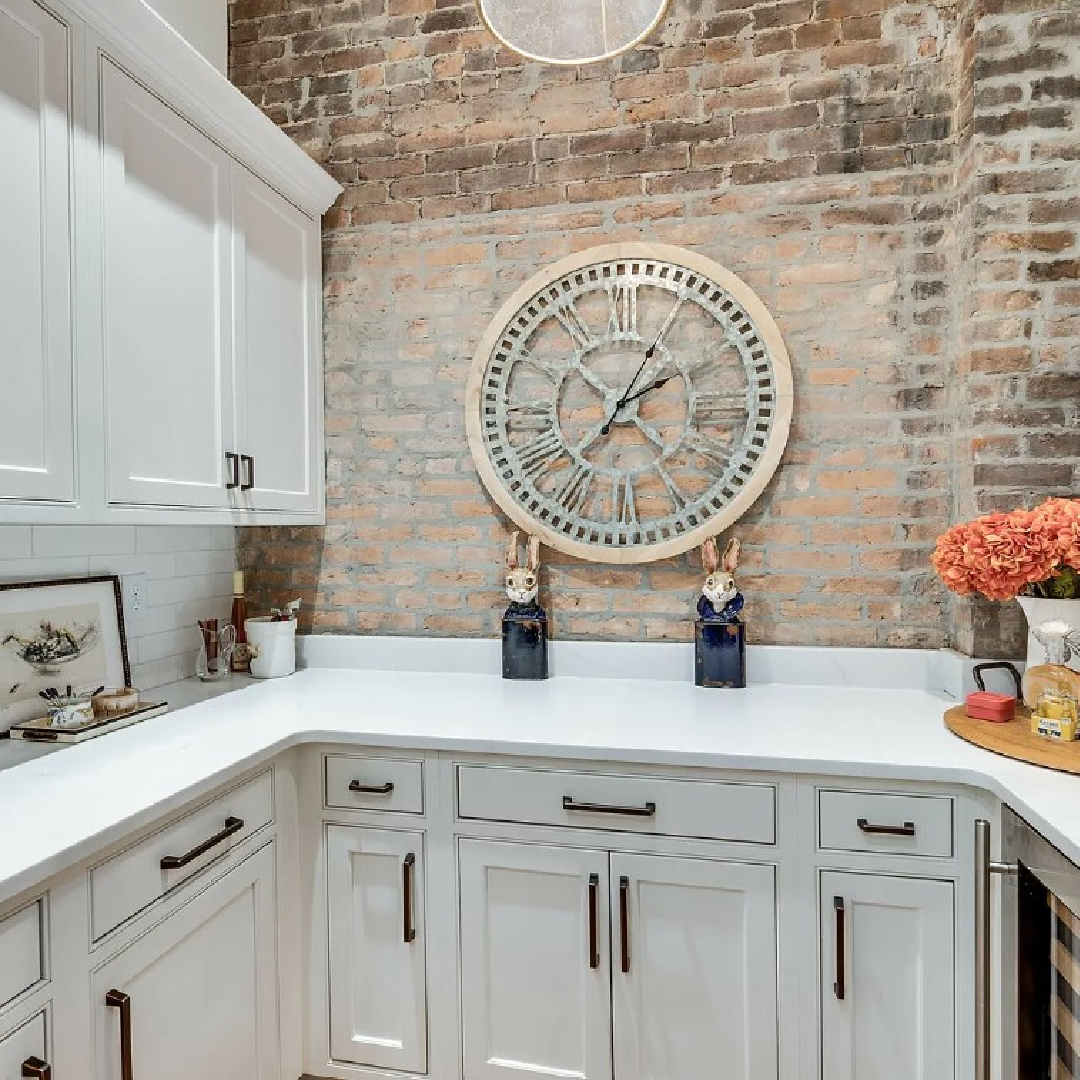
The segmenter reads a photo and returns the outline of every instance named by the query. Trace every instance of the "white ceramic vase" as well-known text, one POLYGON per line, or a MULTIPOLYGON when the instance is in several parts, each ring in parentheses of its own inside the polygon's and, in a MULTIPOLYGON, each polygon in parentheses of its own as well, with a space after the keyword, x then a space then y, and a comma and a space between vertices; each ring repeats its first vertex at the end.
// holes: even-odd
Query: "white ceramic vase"
MULTIPOLYGON (((1049 599, 1020 596, 1016 599, 1023 609, 1028 623, 1027 654, 1026 663, 1029 668, 1046 661, 1046 651, 1035 637, 1032 630, 1043 623, 1050 621, 1064 621, 1080 634, 1080 599, 1049 599)), ((1074 670, 1080 672, 1080 657, 1074 655, 1068 665, 1074 670)))

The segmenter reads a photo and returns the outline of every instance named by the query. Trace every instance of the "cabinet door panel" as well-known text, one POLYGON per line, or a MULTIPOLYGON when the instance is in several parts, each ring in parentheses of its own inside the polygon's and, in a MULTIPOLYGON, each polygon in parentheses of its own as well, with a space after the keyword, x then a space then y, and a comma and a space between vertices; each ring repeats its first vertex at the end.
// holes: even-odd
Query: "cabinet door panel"
POLYGON ((462 840, 459 849, 464 1080, 495 1080, 531 1076, 611 1080, 611 1062, 607 883, 609 858, 603 852, 523 844, 462 840), (596 956, 591 956, 590 910, 594 910, 596 956))
POLYGON ((212 142, 110 62, 102 61, 104 283, 104 313, 108 498, 110 502, 205 507, 226 506, 224 452, 233 448, 228 264, 230 162, 212 142))
POLYGON ((423 836, 419 833, 328 825, 327 838, 329 919, 330 1051, 334 1060, 417 1073, 427 1070, 426 939, 424 928, 423 836), (414 939, 405 942, 405 909, 408 902, 414 939), (410 897, 405 895, 406 874, 411 875, 410 897), (406 870, 406 860, 412 855, 412 871, 406 870))
POLYGON ((775 1080, 777 1073, 777 1020, 776 930, 774 869, 769 866, 659 856, 613 855, 611 861, 613 927, 613 972, 615 1080, 706 1080, 717 1075, 718 1062, 725 1080, 775 1080), (623 910, 626 928, 624 953, 623 910))
POLYGON ((0 1080, 13 1080, 23 1077, 22 1064, 33 1058, 43 1061, 48 1059, 45 1013, 40 1013, 11 1032, 0 1035, 0 1080))
POLYGON ((238 446, 254 460, 254 488, 244 494, 244 506, 258 510, 317 511, 319 507, 319 417, 321 412, 320 252, 320 227, 244 168, 235 165, 233 171, 236 394, 238 446))
POLYGON ((74 501, 74 473, 73 368, 71 315, 70 72, 68 28, 30 0, 0 0, 0 193, 0 361, 5 407, 0 432, 0 499, 74 501))
POLYGON ((821 874, 822 996, 822 1075, 825 1080, 951 1080, 955 1070, 954 938, 953 887, 950 882, 838 872, 821 874), (844 963, 843 1000, 839 1000, 835 985, 841 952, 836 945, 842 922, 844 963), (836 898, 843 902, 842 917, 837 916, 836 898))
POLYGON ((105 1005, 107 991, 114 989, 131 996, 133 1076, 165 1080, 205 1080, 209 1077, 242 1077, 251 1080, 280 1080, 277 1029, 277 973, 275 936, 273 847, 266 847, 240 864, 156 927, 95 971, 92 976, 95 1035, 95 1080, 120 1080, 121 1048, 118 1010, 105 1005))

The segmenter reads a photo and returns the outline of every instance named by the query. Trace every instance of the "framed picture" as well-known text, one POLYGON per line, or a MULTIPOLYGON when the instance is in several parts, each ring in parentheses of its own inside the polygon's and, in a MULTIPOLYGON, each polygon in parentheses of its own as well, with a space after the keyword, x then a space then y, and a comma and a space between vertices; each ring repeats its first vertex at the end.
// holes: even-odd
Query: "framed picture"
POLYGON ((39 693, 51 687, 64 694, 69 684, 75 693, 92 692, 99 687, 120 688, 130 685, 130 668, 124 626, 120 580, 117 576, 103 576, 32 582, 0 583, 0 731, 6 731, 12 724, 44 714, 45 705, 39 693))

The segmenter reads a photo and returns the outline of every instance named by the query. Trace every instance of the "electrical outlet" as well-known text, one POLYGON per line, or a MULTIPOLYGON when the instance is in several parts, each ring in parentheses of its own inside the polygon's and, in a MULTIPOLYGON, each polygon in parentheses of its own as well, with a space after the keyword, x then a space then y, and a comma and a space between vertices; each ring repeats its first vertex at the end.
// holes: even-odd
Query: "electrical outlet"
POLYGON ((137 628, 144 621, 147 604, 147 575, 143 573, 135 573, 121 576, 124 615, 129 628, 137 628))

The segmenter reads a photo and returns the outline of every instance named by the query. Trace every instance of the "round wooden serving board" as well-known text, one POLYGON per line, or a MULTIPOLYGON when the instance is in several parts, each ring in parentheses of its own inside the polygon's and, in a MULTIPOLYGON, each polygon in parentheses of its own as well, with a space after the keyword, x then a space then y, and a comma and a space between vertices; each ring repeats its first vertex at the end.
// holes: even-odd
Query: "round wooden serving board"
POLYGON ((945 726, 959 737, 973 744, 1004 756, 1058 771, 1080 775, 1080 741, 1061 742, 1031 734, 1030 729, 1030 712, 1024 707, 1018 705, 1016 718, 1006 723, 997 723, 968 717, 962 704, 948 710, 944 715, 945 726))

